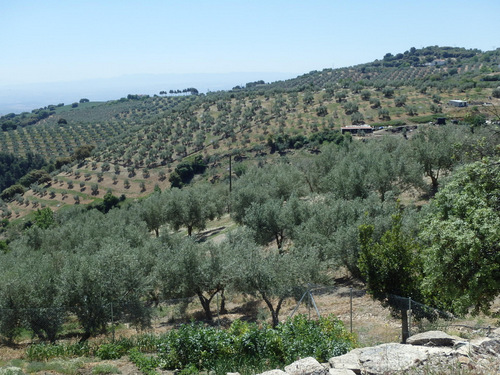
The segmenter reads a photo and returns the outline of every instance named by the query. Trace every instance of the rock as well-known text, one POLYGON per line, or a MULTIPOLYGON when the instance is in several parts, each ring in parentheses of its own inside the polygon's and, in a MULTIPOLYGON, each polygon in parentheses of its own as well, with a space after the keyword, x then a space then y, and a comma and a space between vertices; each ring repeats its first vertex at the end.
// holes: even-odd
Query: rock
POLYGON ((500 356, 500 340, 492 339, 486 339, 474 348, 474 350, 481 354, 491 355, 492 356, 496 357, 500 356))
POLYGON ((290 375, 328 375, 328 369, 322 365, 315 359, 311 357, 307 357, 294 362, 291 364, 285 367, 285 372, 290 375))
POLYGON ((390 344, 384 344, 374 347, 356 349, 345 355, 331 358, 329 362, 333 369, 348 369, 358 374, 362 373, 375 374, 385 374, 400 371, 404 371, 421 364, 427 361, 430 356, 447 356, 451 354, 454 349, 448 348, 444 348, 417 346, 392 343, 390 344))
POLYGON ((467 365, 470 363, 470 358, 466 356, 459 356, 457 360, 458 360, 459 363, 467 365))
POLYGON ((360 356, 360 360, 363 369, 370 373, 380 374, 395 371, 404 371, 409 369, 426 361, 432 355, 447 355, 452 350, 443 351, 444 348, 437 348, 399 344, 384 344, 363 352, 360 356))
POLYGON ((363 349, 355 349, 347 353, 340 356, 330 358, 329 361, 330 366, 334 369, 345 369, 355 371, 353 372, 359 371, 361 365, 359 361, 359 356, 362 350, 363 349))
POLYGON ((275 370, 270 370, 262 373, 259 375, 287 375, 287 373, 279 369, 273 369, 275 370))
POLYGON ((407 339, 407 344, 413 345, 434 346, 453 346, 456 340, 455 338, 441 331, 429 331, 427 332, 420 333, 412 336, 407 339))
POLYGON ((327 372, 331 375, 355 375, 357 374, 353 371, 345 369, 337 368, 332 368, 327 372))
POLYGON ((462 341, 455 343, 454 347, 453 348, 455 352, 459 355, 468 356, 470 355, 473 349, 473 347, 470 343, 462 341))
POLYGON ((330 369, 329 371, 329 375, 356 375, 356 373, 351 370, 345 369, 330 369))
POLYGON ((495 329, 491 332, 490 333, 488 336, 488 337, 493 338, 499 338, 500 340, 500 328, 497 328, 495 329))

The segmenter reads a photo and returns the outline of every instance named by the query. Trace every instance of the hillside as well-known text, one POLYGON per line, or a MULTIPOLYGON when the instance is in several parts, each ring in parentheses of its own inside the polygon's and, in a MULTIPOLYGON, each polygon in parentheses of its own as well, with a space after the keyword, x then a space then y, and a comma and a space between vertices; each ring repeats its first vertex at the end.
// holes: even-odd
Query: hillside
MULTIPOLYGON (((0 166, 2 187, 0 241, 0 341, 13 361, 0 361, 0 366, 21 366, 27 372, 95 372, 78 359, 58 362, 60 357, 115 359, 126 356, 146 375, 157 371, 257 373, 284 366, 299 357, 313 356, 324 361, 362 345, 409 338, 409 333, 437 325, 486 327, 499 315, 500 213, 500 102, 498 52, 431 47, 387 56, 380 61, 344 69, 313 72, 292 80, 267 84, 257 81, 229 91, 196 95, 196 88, 163 92, 153 97, 131 94, 114 102, 96 103, 82 97, 79 103, 53 105, 25 114, 2 117, 0 166), (26 361, 10 348, 24 346, 26 361), (290 319, 296 305, 301 305, 302 316, 290 319), (353 315, 354 335, 346 329, 353 315), (348 124, 369 126, 347 129, 348 124), (312 320, 315 310, 323 316, 312 320)), ((137 372, 129 362, 121 362, 128 372, 137 372)))
MULTIPOLYGON (((45 205, 56 208, 75 201, 77 195, 83 204, 102 198, 108 189, 118 196, 123 194, 131 198, 147 195, 158 185, 162 189, 169 186, 169 177, 179 162, 200 155, 206 164, 212 167, 221 166, 220 161, 230 154, 237 158, 264 157, 270 153, 292 149, 317 150, 322 142, 331 141, 337 137, 334 133, 343 126, 362 123, 377 127, 411 125, 431 122, 440 117, 461 121, 475 108, 487 118, 495 119, 494 107, 483 107, 482 103, 491 103, 497 107, 500 102, 494 90, 499 84, 500 52, 443 47, 428 47, 421 49, 413 49, 396 55, 388 54, 380 60, 347 68, 315 71, 293 79, 266 84, 262 81, 248 83, 245 88, 235 87, 232 91, 193 95, 180 94, 151 97, 131 94, 126 98, 108 102, 92 102, 84 98, 78 103, 52 105, 18 115, 10 114, 1 118, 0 142, 2 151, 21 156, 31 153, 39 154, 49 161, 69 157, 79 147, 86 145, 96 146, 91 160, 84 164, 63 169, 44 193, 28 192, 25 197, 31 200, 11 209, 17 217, 45 205), (447 104, 452 99, 466 100, 474 107, 456 108, 447 104)), ((222 178, 221 169, 211 168, 210 178, 222 178)))

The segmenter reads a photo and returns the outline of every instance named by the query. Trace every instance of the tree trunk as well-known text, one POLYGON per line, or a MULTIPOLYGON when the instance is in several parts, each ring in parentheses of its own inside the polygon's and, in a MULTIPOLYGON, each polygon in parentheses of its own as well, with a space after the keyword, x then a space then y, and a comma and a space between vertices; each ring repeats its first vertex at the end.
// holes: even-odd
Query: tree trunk
POLYGON ((197 293, 197 294, 201 303, 205 314, 205 318, 209 321, 211 321, 214 319, 213 318, 210 307, 211 298, 209 299, 208 299, 200 292, 197 293))
POLYGON ((439 186, 438 178, 439 172, 436 174, 434 173, 432 169, 431 168, 428 174, 431 180, 431 196, 434 196, 438 190, 438 184, 439 186))
POLYGON ((405 344, 409 336, 408 318, 407 311, 406 309, 402 309, 401 312, 402 333, 402 343, 405 344))
POLYGON ((271 313, 272 321, 272 327, 275 328, 279 323, 279 313, 282 305, 283 299, 284 298, 280 298, 277 306, 276 309, 274 307, 271 302, 264 293, 261 293, 262 296, 271 313))

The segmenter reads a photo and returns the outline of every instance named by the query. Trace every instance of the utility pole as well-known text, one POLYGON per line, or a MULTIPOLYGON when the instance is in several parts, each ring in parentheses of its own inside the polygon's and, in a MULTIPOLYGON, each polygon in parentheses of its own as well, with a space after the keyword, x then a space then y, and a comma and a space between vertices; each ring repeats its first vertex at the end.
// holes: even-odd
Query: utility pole
POLYGON ((228 209, 228 213, 231 213, 231 200, 232 182, 232 156, 233 155, 229 154, 229 192, 228 209))
POLYGON ((232 188, 232 156, 230 153, 229 158, 229 191, 231 194, 232 188))

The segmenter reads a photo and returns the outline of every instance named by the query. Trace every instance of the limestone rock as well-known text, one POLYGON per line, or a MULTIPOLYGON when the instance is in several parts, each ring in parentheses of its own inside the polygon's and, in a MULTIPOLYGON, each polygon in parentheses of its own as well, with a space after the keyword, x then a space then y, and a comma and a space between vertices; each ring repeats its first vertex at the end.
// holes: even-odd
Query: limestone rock
POLYGON ((290 375, 328 375, 328 369, 322 365, 315 359, 311 357, 307 357, 294 362, 291 364, 285 367, 285 372, 290 375))
POLYGON ((459 356, 457 360, 458 360, 458 362, 462 364, 466 364, 466 365, 470 363, 470 361, 471 361, 469 357, 465 356, 459 356))
POLYGON ((456 340, 455 338, 441 331, 429 331, 427 332, 420 333, 412 336, 407 339, 407 344, 415 345, 432 346, 453 346, 456 340))
POLYGON ((358 348, 350 351, 350 352, 340 356, 330 358, 329 361, 331 368, 336 369, 345 369, 355 371, 353 372, 359 371, 361 365, 359 360, 359 356, 362 350, 358 348))
POLYGON ((330 369, 329 371, 329 375, 355 375, 357 374, 353 371, 348 369, 330 369))
POLYGON ((262 373, 259 375, 287 375, 287 373, 279 369, 273 369, 275 370, 270 370, 262 373))
POLYGON ((491 338, 496 338, 500 339, 500 328, 497 328, 495 329, 491 332, 490 333, 488 336, 491 338))
POLYGON ((474 348, 479 354, 483 354, 498 357, 500 356, 500 340, 492 339, 487 339, 483 341, 478 345, 478 346, 474 348))
POLYGON ((426 361, 432 355, 445 355, 451 352, 451 349, 447 350, 443 348, 437 348, 399 344, 394 343, 392 344, 384 344, 374 348, 367 348, 360 356, 360 360, 362 367, 370 373, 380 374, 389 371, 404 371, 409 369, 426 361))
POLYGON ((347 369, 356 373, 379 374, 383 374, 407 370, 426 362, 429 357, 434 356, 448 356, 453 352, 453 348, 444 347, 444 348, 417 346, 393 343, 389 344, 384 344, 374 347, 356 349, 345 355, 331 358, 329 362, 333 369, 347 369))

